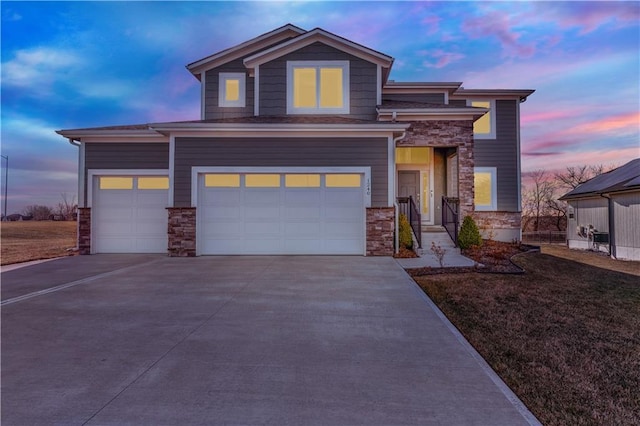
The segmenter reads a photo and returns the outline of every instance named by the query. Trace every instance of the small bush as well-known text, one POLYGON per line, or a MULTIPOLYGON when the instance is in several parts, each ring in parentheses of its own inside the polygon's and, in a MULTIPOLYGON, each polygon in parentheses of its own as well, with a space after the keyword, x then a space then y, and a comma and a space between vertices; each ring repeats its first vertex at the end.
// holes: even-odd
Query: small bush
POLYGON ((482 238, 480 234, 479 230, 475 222, 471 216, 465 216, 460 231, 458 238, 458 244, 461 249, 467 249, 473 246, 482 246, 482 238))
POLYGON ((411 228, 409 222, 405 214, 400 214, 399 219, 399 242, 400 246, 410 250, 414 249, 413 248, 413 241, 411 228))

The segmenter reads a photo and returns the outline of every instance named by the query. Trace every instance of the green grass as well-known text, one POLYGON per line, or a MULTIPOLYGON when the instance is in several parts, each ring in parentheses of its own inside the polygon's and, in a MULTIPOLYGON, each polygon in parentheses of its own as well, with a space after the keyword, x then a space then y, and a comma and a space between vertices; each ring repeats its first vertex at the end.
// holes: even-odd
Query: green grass
POLYGON ((539 253, 518 255, 514 260, 528 272, 523 275, 504 275, 471 273, 415 277, 417 282, 511 388, 540 420, 546 425, 565 425, 640 424, 640 280, 637 276, 599 268, 574 261, 539 253))

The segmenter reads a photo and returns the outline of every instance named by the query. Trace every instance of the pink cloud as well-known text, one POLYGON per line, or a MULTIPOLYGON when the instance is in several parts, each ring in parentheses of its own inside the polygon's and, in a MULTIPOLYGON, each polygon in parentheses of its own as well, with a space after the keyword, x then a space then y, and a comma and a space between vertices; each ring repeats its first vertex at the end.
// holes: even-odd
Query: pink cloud
POLYGON ((439 30, 439 24, 441 20, 441 18, 437 15, 428 15, 422 19, 421 23, 427 26, 428 28, 427 34, 429 35, 437 33, 439 30))
POLYGON ((545 21, 551 21, 555 22, 564 28, 576 27, 580 28, 580 34, 587 34, 603 26, 612 24, 616 27, 623 27, 629 25, 636 25, 640 17, 640 3, 636 2, 610 1, 612 2, 572 2, 568 3, 560 2, 534 4, 534 6, 545 21))
POLYGON ((530 157, 524 156, 522 162, 523 178, 530 172, 539 169, 543 169, 551 173, 564 171, 567 167, 585 165, 591 165, 620 166, 626 163, 632 159, 640 157, 640 147, 630 147, 621 149, 597 149, 585 151, 577 153, 572 151, 556 153, 550 155, 530 157))
POLYGON ((555 111, 543 111, 531 113, 526 113, 522 115, 521 120, 521 124, 526 125, 533 124, 537 124, 541 122, 547 122, 552 120, 556 120, 563 119, 580 115, 582 113, 579 111, 553 110, 555 111))
POLYGON ((434 68, 442 68, 453 62, 459 61, 465 57, 465 55, 459 53, 451 52, 446 52, 440 49, 437 49, 429 52, 425 50, 424 54, 429 56, 435 59, 435 62, 427 60, 423 61, 423 65, 427 67, 434 68))
POLYGON ((531 57, 535 52, 535 47, 533 43, 525 44, 519 42, 520 34, 514 31, 510 22, 510 18, 508 14, 496 11, 492 11, 484 15, 465 20, 462 24, 462 30, 474 38, 493 37, 497 38, 502 46, 503 52, 506 56, 527 57, 531 57))
POLYGON ((603 118, 599 120, 591 121, 574 126, 564 132, 568 134, 593 133, 627 132, 634 132, 637 134, 640 128, 640 112, 633 112, 603 118))

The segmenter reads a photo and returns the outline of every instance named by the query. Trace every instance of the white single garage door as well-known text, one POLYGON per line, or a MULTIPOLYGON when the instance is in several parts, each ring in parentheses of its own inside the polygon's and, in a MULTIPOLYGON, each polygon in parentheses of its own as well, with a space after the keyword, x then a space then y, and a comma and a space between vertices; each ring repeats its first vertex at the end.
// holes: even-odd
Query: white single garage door
POLYGON ((364 254, 365 238, 365 199, 363 174, 355 173, 208 173, 199 175, 197 213, 198 222, 197 239, 199 254, 364 254))
POLYGON ((168 176, 94 176, 92 211, 92 239, 93 253, 167 253, 167 231, 168 227, 166 206, 168 201, 168 176))

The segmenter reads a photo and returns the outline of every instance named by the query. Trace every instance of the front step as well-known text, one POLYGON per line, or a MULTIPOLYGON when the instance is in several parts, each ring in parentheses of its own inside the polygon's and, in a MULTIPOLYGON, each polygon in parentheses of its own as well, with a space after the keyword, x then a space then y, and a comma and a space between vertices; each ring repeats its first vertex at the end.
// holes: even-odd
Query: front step
POLYGON ((459 249, 455 247, 455 245, 449 235, 444 229, 445 228, 439 227, 442 229, 438 232, 422 232, 421 239, 422 237, 422 248, 418 249, 417 254, 422 257, 425 254, 432 254, 431 248, 432 242, 449 252, 455 252, 459 253, 459 249))

